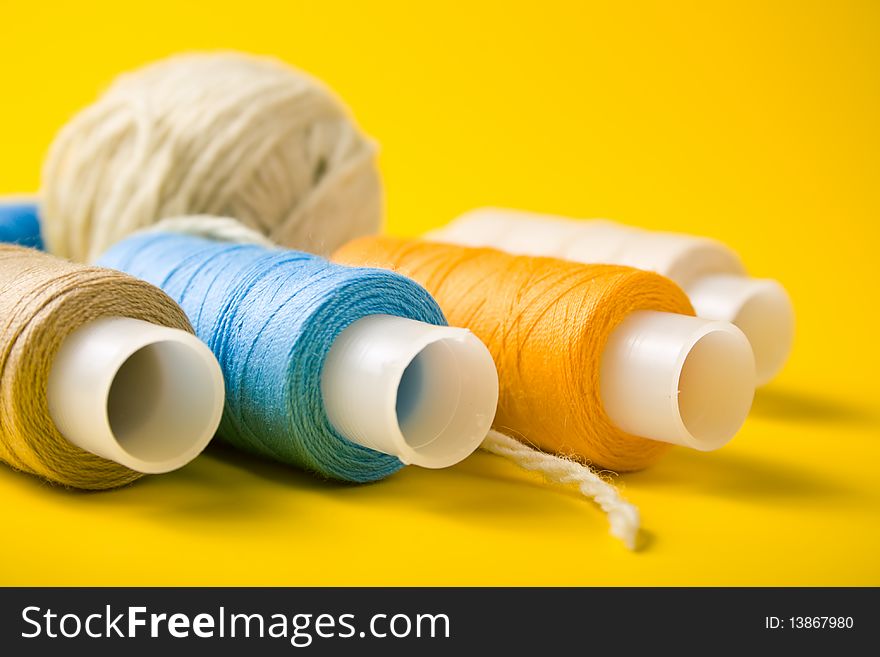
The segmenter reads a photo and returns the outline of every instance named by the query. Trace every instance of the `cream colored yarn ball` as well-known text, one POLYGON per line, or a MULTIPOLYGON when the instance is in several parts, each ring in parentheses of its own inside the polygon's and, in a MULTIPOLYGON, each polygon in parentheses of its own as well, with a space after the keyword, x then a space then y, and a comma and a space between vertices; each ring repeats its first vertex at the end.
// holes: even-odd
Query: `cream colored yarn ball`
POLYGON ((205 214, 231 217, 282 245, 325 255, 354 237, 376 232, 381 224, 383 201, 381 182, 375 161, 375 145, 359 131, 342 103, 319 81, 274 60, 235 53, 178 55, 119 77, 97 101, 74 117, 60 132, 51 147, 43 171, 41 197, 44 236, 49 252, 79 261, 93 261, 113 243, 166 217, 205 214))

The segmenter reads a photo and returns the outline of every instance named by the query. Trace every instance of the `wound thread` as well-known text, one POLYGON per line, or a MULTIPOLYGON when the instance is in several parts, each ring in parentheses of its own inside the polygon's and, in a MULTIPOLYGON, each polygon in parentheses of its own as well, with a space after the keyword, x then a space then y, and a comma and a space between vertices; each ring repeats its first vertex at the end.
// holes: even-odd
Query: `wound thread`
POLYGON ((0 245, 0 459, 14 468, 65 486, 90 490, 110 489, 133 482, 143 474, 87 452, 66 441, 50 418, 46 394, 47 382, 54 358, 65 338, 80 327, 99 318, 126 317, 193 332, 185 314, 165 293, 149 284, 118 272, 75 264, 23 247, 0 245))
POLYGON ((620 266, 582 265, 554 259, 516 256, 485 248, 472 248, 385 237, 368 237, 355 240, 337 250, 332 259, 343 264, 384 267, 415 279, 434 295, 452 325, 469 328, 489 347, 499 372, 500 394, 494 429, 552 453, 580 457, 593 465, 619 471, 639 470, 652 464, 667 450, 668 445, 629 434, 614 426, 605 413, 599 394, 599 371, 603 349, 612 331, 631 313, 640 309, 694 315, 686 295, 671 281, 656 274, 620 266))
POLYGON ((447 324, 439 306, 423 288, 409 279, 384 270, 345 267, 302 252, 266 248, 255 244, 230 244, 192 235, 151 231, 134 235, 115 245, 99 259, 102 265, 116 268, 158 285, 177 301, 191 319, 197 335, 211 348, 222 368, 227 385, 225 410, 218 435, 229 443, 262 456, 345 481, 366 482, 385 478, 403 466, 398 458, 353 443, 340 434, 328 421, 321 394, 321 375, 324 362, 337 336, 353 322, 370 315, 391 315, 439 325, 447 324))

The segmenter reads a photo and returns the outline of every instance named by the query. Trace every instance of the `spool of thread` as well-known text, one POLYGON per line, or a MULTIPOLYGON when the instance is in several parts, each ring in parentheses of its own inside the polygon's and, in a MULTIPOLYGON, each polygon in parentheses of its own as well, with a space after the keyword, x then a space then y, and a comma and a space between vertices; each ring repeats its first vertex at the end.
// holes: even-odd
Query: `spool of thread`
POLYGON ((83 262, 92 262, 112 244, 135 231, 172 216, 209 214, 233 217, 278 243, 316 253, 328 253, 350 238, 375 232, 380 226, 383 205, 381 182, 375 162, 375 145, 360 133, 342 103, 320 82, 273 59, 230 53, 176 55, 119 77, 97 101, 78 114, 57 134, 44 165, 41 195, 45 242, 51 253, 83 262))
POLYGON ((754 365, 750 347, 742 332, 731 324, 694 318, 686 294, 671 281, 654 273, 618 266, 584 265, 547 258, 519 257, 493 250, 382 237, 367 237, 353 241, 336 252, 332 259, 343 264, 385 267, 415 279, 433 294, 452 324, 470 328, 489 347, 499 372, 500 394, 495 429, 552 453, 577 455, 600 467, 621 471, 638 470, 655 462, 671 443, 708 451, 724 444, 736 433, 747 415, 754 392, 754 365))
POLYGON ((491 425, 497 401, 497 377, 491 357, 483 344, 469 331, 447 327, 442 312, 430 295, 413 281, 386 271, 343 267, 313 255, 250 244, 232 244, 180 233, 152 231, 132 236, 112 247, 99 262, 157 284, 181 305, 193 323, 197 335, 209 345, 221 364, 227 383, 227 399, 219 436, 237 447, 340 480, 364 482, 385 478, 406 463, 441 468, 456 463, 476 449, 491 425))
POLYGON ((37 249, 43 249, 43 244, 40 232, 40 224, 36 200, 28 197, 0 197, 0 242, 20 245, 37 249))
POLYGON ((146 473, 166 472, 182 466, 203 451, 219 424, 223 401, 223 381, 219 366, 207 347, 195 337, 183 311, 159 289, 118 272, 69 263, 28 248, 0 244, 0 459, 13 467, 63 485, 83 489, 107 489, 130 483, 146 473))
POLYGON ((767 383, 780 371, 790 354, 794 333, 794 308, 783 286, 774 280, 750 278, 738 255, 722 243, 706 238, 674 233, 646 231, 604 220, 578 221, 512 210, 485 208, 466 213, 443 228, 428 235, 428 239, 468 246, 484 246, 497 248, 516 254, 556 257, 583 263, 601 263, 625 265, 655 271, 672 279, 686 291, 699 317, 733 323, 745 333, 753 347, 758 385, 767 383))

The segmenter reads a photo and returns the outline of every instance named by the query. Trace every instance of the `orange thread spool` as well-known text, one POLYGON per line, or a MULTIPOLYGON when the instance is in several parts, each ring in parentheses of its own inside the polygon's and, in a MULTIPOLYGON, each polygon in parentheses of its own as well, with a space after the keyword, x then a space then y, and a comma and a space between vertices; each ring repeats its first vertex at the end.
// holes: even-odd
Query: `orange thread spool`
POLYGON ((550 258, 517 256, 486 248, 473 248, 385 237, 366 237, 350 242, 335 252, 333 259, 338 263, 391 269, 418 281, 435 297, 452 325, 469 328, 489 347, 499 372, 500 396, 494 428, 546 451, 581 458, 599 467, 622 471, 640 470, 656 461, 670 445, 628 434, 613 425, 604 410, 599 391, 599 375, 602 352, 611 333, 632 311, 647 310, 693 315, 693 308, 682 290, 673 281, 654 273, 613 265, 584 265, 550 258))

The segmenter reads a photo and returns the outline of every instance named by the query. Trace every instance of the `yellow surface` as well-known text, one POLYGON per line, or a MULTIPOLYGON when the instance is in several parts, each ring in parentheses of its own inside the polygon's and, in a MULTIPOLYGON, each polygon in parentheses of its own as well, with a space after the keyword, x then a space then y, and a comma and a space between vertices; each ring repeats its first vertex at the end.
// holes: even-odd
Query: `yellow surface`
POLYGON ((358 487, 322 483, 306 475, 218 448, 181 471, 108 494, 69 493, 0 467, 0 584, 880 584, 880 490, 878 254, 880 203, 880 4, 873 2, 600 3, 563 2, 365 3, 155 0, 137 7, 117 2, 0 2, 0 193, 34 190, 42 156, 55 130, 118 72, 177 50, 222 47, 274 53, 327 79, 353 107, 362 126, 381 142, 391 232, 416 235, 475 205, 496 204, 580 216, 605 216, 644 226, 709 234, 739 249, 754 274, 775 276, 786 284, 796 303, 799 324, 795 353, 783 376, 758 394, 752 416, 733 444, 712 455, 678 450, 648 472, 621 478, 627 497, 641 508, 647 539, 641 553, 631 554, 607 534, 604 516, 572 493, 550 488, 497 457, 480 454, 445 472, 409 469, 378 485, 358 487))

